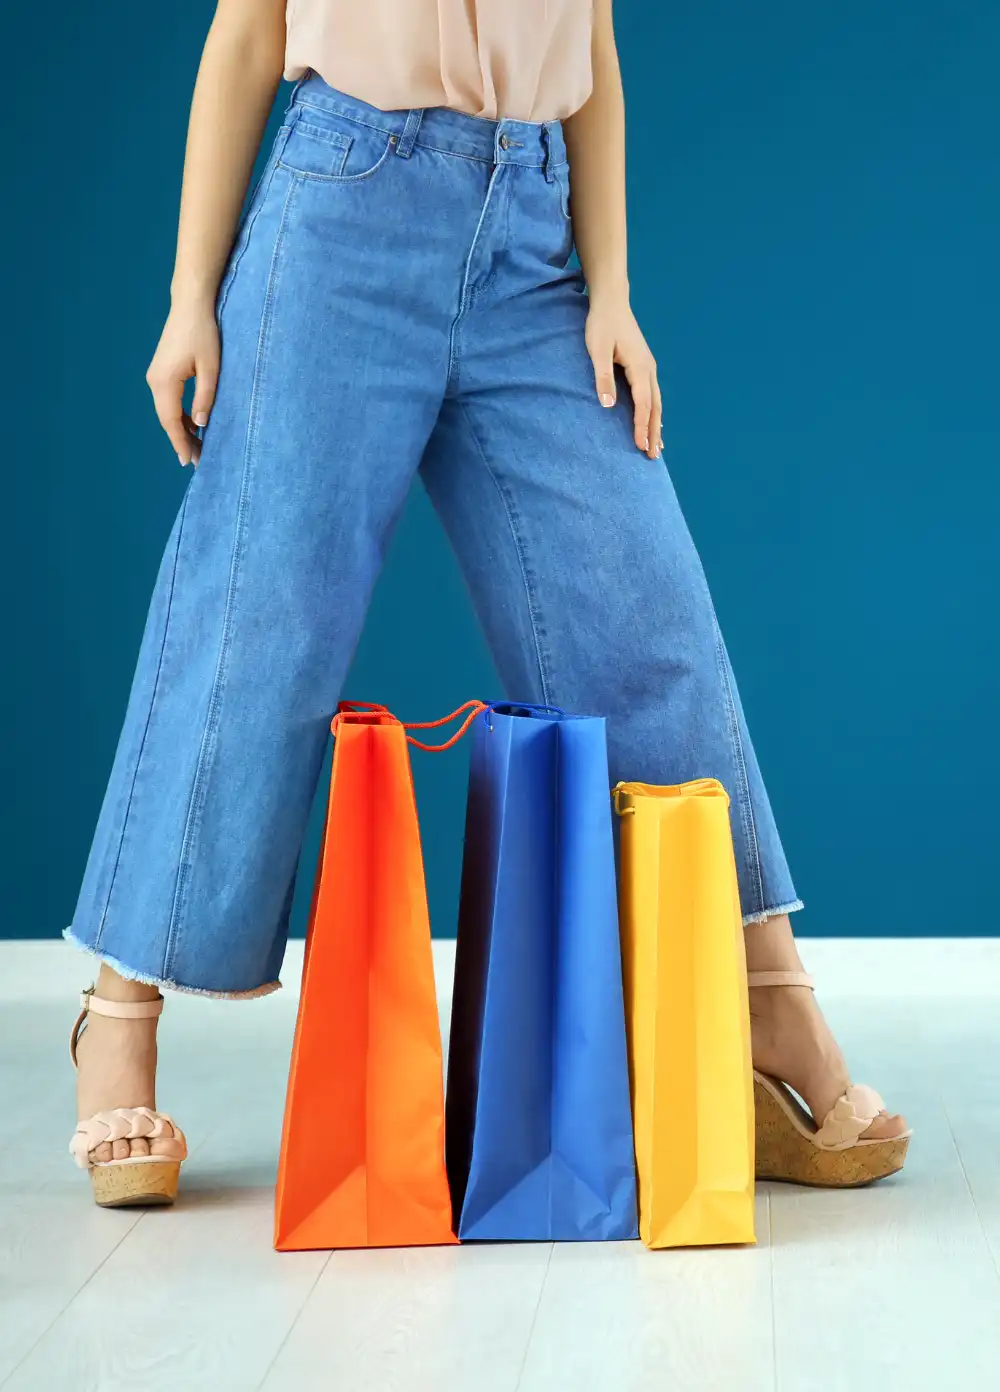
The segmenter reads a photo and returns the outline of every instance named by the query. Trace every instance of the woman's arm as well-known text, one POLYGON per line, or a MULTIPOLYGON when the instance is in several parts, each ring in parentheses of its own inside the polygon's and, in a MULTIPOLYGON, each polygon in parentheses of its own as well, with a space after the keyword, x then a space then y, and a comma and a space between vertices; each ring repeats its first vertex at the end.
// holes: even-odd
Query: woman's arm
POLYGON ((612 18, 612 0, 596 0, 593 49, 594 87, 588 103, 564 124, 571 167, 573 226, 578 253, 588 285, 591 307, 587 324, 587 345, 594 365, 598 395, 605 406, 614 406, 616 394, 614 364, 623 367, 633 396, 635 443, 653 459, 662 451, 662 411, 655 362, 631 310, 627 263, 624 100, 612 18))
POLYGON ((215 320, 215 296, 231 246, 253 164, 282 73, 285 38, 285 0, 220 0, 205 45, 192 103, 185 162, 175 266, 171 284, 171 309, 147 376, 159 418, 183 465, 197 460, 201 445, 194 428, 206 424, 214 400, 220 360, 219 338, 215 320), (182 411, 183 385, 196 376, 196 390, 190 418, 182 411))

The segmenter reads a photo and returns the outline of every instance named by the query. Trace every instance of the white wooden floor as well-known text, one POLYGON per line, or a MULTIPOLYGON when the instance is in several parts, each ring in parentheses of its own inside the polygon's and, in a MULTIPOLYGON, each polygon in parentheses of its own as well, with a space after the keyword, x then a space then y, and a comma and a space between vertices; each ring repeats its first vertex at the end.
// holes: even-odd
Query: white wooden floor
MULTIPOLYGON (((821 996, 848 1048, 857 1076, 878 1086, 917 1129, 905 1175, 869 1190, 839 1194, 766 1186, 759 1194, 757 1249, 648 1253, 638 1244, 491 1247, 276 1255, 271 1249, 271 1207, 283 1089, 295 1004, 292 988, 262 1001, 232 1004, 172 996, 161 1025, 161 1101, 184 1125, 193 1151, 183 1175, 183 1198, 172 1211, 99 1211, 65 1151, 72 1120, 72 1081, 64 1042, 88 964, 62 943, 0 944, 0 1383, 5 1392, 123 1389, 227 1392, 637 1392, 838 1392, 870 1387, 902 1392, 996 1386, 1000 1380, 1000 942, 806 943, 805 958, 824 986, 821 996)), ((302 956, 290 951, 284 977, 291 988, 302 956)), ((438 959, 443 984, 451 963, 446 948, 438 959)))

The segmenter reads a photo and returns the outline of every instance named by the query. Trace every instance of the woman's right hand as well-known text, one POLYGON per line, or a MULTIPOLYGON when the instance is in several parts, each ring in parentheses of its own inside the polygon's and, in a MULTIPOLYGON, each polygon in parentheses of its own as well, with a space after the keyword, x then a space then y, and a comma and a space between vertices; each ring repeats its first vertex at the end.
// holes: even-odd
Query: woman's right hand
POLYGON ((170 439, 182 466, 198 463, 202 442, 196 432, 207 423, 215 398, 220 362, 220 338, 213 302, 172 307, 146 376, 160 423, 170 439), (193 377, 197 381, 190 415, 183 410, 183 395, 186 382, 193 377))

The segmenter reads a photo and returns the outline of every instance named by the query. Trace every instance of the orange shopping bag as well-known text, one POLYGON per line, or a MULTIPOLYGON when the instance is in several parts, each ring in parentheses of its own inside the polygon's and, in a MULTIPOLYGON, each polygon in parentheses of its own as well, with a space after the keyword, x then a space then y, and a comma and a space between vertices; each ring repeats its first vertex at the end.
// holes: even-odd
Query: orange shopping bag
MULTIPOLYGON (((408 748, 407 728, 382 707, 361 708, 344 702, 333 722, 335 743, 328 812, 307 937, 302 985, 290 1069, 277 1182, 274 1245, 279 1250, 454 1244, 444 1153, 443 1064, 421 846, 408 748)), ((460 738, 483 704, 470 701, 468 720, 444 749, 460 738)))

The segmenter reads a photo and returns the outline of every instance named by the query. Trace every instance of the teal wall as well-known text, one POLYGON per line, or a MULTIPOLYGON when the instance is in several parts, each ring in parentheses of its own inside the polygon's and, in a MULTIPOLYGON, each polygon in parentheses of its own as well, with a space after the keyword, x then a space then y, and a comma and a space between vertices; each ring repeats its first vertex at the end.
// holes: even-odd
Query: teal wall
MULTIPOLYGON (((770 0, 616 0, 629 110, 630 201, 634 299, 663 370, 671 468, 709 572, 799 889, 809 906, 800 930, 813 933, 990 934, 1000 925, 1000 891, 995 871, 998 691, 996 530, 1000 497, 997 340, 1000 321, 1000 7, 992 0, 770 0)), ((0 26, 8 95, 2 238, 4 429, 3 895, 0 933, 51 936, 68 920, 117 735, 154 570, 185 481, 151 413, 142 376, 165 312, 186 114, 209 0, 161 6, 6 6, 0 26)), ((496 686, 453 564, 423 497, 416 496, 399 534, 357 660, 349 691, 424 719, 496 686)), ((460 846, 465 756, 415 756, 436 931, 452 931, 460 846)))

